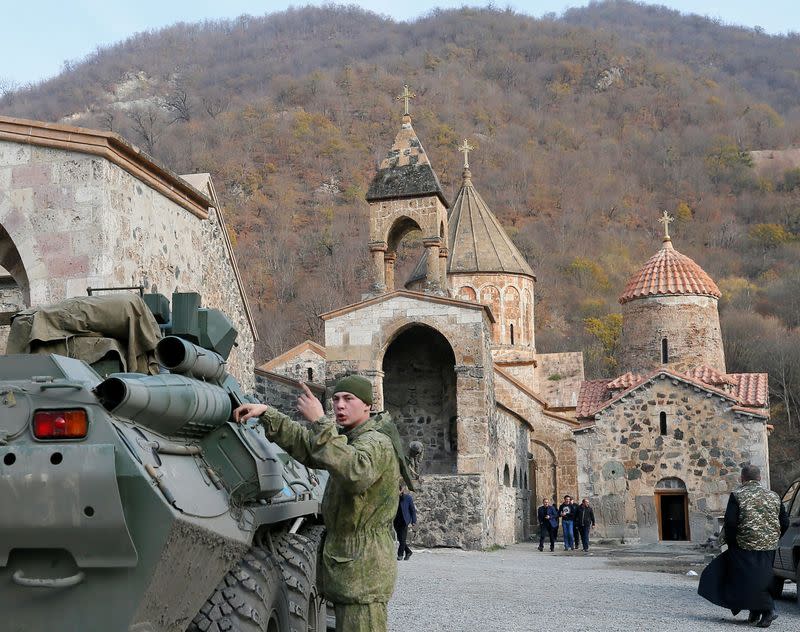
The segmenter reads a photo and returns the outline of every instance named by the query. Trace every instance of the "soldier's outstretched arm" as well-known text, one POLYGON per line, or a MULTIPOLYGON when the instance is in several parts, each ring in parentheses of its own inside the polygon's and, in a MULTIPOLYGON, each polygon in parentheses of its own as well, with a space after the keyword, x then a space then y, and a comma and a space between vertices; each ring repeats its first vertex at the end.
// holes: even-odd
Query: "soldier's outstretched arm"
POLYGON ((243 423, 249 419, 257 417, 264 428, 266 437, 276 443, 285 450, 294 458, 305 465, 311 467, 319 467, 313 460, 310 447, 309 430, 282 413, 271 407, 263 404, 245 404, 234 410, 234 420, 239 423, 243 423))

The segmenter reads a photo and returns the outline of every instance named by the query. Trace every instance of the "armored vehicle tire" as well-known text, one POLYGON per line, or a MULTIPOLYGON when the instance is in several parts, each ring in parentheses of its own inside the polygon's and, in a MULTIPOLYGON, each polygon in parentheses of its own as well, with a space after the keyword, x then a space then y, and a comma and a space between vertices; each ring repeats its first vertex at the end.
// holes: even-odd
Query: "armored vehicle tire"
POLYGON ((305 535, 286 533, 275 536, 273 541, 287 588, 288 598, 289 625, 288 632, 317 632, 325 630, 326 613, 325 604, 318 592, 317 585, 317 565, 318 553, 322 539, 322 532, 317 528, 311 528, 305 535))
POLYGON ((197 614, 187 629, 187 632, 283 632, 289 629, 287 606, 283 588, 283 579, 280 567, 272 555, 257 547, 253 547, 225 577, 197 614))

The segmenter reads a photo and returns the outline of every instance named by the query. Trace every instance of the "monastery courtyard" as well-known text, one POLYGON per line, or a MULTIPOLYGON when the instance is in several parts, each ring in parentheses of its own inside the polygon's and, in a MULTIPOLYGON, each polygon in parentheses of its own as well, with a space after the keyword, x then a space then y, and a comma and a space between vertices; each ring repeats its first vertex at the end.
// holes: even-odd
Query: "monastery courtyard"
MULTIPOLYGON (((397 587, 389 608, 389 631, 394 632, 529 632, 567 630, 609 632, 639 632, 645 630, 677 632, 728 632, 750 628, 743 612, 734 620, 730 612, 708 603, 696 594, 698 578, 685 575, 690 569, 699 574, 704 566, 702 550, 685 547, 678 548, 668 545, 595 547, 590 557, 580 552, 538 552, 534 543, 519 543, 489 553, 451 549, 418 550, 408 562, 400 562, 397 587)), ((779 617, 770 628, 777 631, 795 631, 800 629, 800 608, 795 602, 795 584, 787 584, 782 599, 775 603, 779 617)))

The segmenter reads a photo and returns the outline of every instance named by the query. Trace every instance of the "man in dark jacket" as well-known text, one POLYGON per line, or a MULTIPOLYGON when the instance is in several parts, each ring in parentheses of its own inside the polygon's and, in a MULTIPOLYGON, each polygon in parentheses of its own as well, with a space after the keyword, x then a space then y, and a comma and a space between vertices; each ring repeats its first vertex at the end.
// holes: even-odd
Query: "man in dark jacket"
POLYGON ((702 574, 698 588, 698 594, 715 604, 731 610, 734 616, 744 609, 750 610, 749 622, 757 622, 757 627, 769 627, 777 617, 772 596, 769 589, 772 581, 774 556, 780 537, 788 529, 789 521, 786 511, 777 494, 762 487, 760 483, 761 474, 757 466, 747 465, 742 468, 741 486, 732 492, 727 505, 722 535, 729 548, 709 564, 702 574))
POLYGON ((588 498, 584 498, 578 508, 576 514, 576 519, 575 523, 579 531, 584 553, 589 550, 589 535, 591 528, 595 526, 595 517, 592 508, 589 503, 588 498))
POLYGON ((574 524, 575 514, 577 510, 577 504, 573 503, 571 496, 565 494, 563 503, 559 506, 558 511, 561 518, 564 544, 564 550, 574 550, 575 546, 574 537, 574 524))
POLYGON ((399 485, 400 494, 398 506, 394 522, 394 526, 399 544, 397 554, 397 560, 408 560, 413 553, 407 544, 407 535, 409 526, 414 527, 416 526, 417 517, 412 495, 408 492, 407 487, 403 484, 399 485))
POLYGON ((555 537, 556 530, 558 526, 558 514, 556 509, 550 503, 549 498, 543 498, 543 504, 537 509, 537 514, 539 529, 539 533, 540 537, 538 550, 543 551, 545 535, 549 536, 550 548, 551 553, 554 549, 555 537))

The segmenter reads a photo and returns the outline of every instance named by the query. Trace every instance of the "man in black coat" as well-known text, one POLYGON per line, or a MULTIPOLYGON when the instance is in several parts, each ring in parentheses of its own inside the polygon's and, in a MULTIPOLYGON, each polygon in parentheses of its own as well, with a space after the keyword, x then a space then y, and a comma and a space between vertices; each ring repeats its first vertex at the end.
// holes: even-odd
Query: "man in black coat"
POLYGON ((769 627, 777 615, 774 611, 774 604, 770 589, 773 576, 773 562, 779 539, 788 528, 789 520, 786 511, 777 494, 766 489, 760 485, 761 474, 757 466, 747 465, 742 468, 741 479, 742 485, 732 492, 727 505, 720 541, 728 544, 728 549, 710 563, 702 573, 698 587, 698 594, 715 604, 731 610, 735 617, 741 610, 750 610, 749 622, 757 622, 757 627, 769 627))
POLYGON ((543 551, 545 536, 549 536, 550 548, 551 553, 554 549, 555 537, 558 524, 558 513, 555 507, 551 505, 549 498, 543 498, 543 504, 537 509, 537 514, 539 529, 539 545, 538 550, 543 551))
POLYGON ((407 535, 409 526, 415 527, 417 519, 416 510, 412 496, 408 491, 405 485, 401 484, 399 488, 400 494, 397 512, 394 521, 394 526, 397 536, 399 545, 397 555, 397 560, 408 560, 413 553, 407 544, 407 535))
POLYGON ((584 498, 578 508, 576 514, 576 519, 575 524, 580 533, 580 537, 583 547, 583 551, 587 552, 589 548, 589 535, 590 531, 595 525, 595 518, 592 507, 590 506, 588 498, 584 498))

